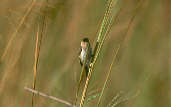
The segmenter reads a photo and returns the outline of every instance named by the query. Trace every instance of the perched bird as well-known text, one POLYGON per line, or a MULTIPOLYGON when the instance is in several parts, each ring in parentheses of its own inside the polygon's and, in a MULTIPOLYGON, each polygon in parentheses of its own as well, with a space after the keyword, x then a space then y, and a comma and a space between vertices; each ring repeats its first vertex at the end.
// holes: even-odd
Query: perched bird
POLYGON ((90 45, 89 39, 87 38, 83 38, 81 42, 81 46, 79 54, 80 64, 82 67, 85 62, 85 69, 84 67, 86 74, 86 76, 88 76, 89 68, 91 61, 92 55, 93 57, 92 53, 92 49, 90 45))

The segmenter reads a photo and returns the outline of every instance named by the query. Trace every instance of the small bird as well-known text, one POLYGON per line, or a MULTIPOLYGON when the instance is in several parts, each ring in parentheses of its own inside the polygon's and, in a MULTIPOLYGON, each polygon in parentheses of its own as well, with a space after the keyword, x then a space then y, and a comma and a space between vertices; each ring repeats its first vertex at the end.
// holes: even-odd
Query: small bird
POLYGON ((82 68, 83 65, 85 60, 86 60, 85 65, 86 78, 88 75, 89 69, 91 61, 92 55, 93 57, 92 53, 92 49, 90 45, 89 39, 87 38, 83 38, 81 42, 81 46, 79 54, 80 64, 82 68))

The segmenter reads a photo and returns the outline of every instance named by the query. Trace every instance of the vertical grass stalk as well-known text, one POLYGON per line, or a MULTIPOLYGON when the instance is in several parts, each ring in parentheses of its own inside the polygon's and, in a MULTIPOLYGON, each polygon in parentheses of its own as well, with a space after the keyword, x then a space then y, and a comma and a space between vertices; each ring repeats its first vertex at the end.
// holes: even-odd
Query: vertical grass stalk
MULTIPOLYGON (((40 50, 39 45, 39 26, 38 24, 38 29, 36 37, 36 43, 35 48, 35 52, 34 57, 35 55, 34 59, 34 63, 33 72, 33 77, 34 75, 33 80, 33 89, 35 89, 36 81, 37 69, 38 65, 37 67, 38 63, 39 53, 40 50)), ((32 99, 32 107, 33 107, 34 95, 34 94, 33 92, 32 99)))
POLYGON ((81 82, 83 78, 83 73, 85 70, 85 65, 88 59, 89 53, 88 54, 90 47, 89 45, 87 49, 86 48, 86 53, 87 53, 84 61, 83 64, 80 76, 79 82, 77 87, 76 96, 76 100, 75 100, 74 104, 75 106, 78 99, 78 95, 80 88, 81 82))
POLYGON ((106 85, 112 70, 113 65, 115 61, 117 55, 120 48, 120 44, 118 48, 116 51, 117 52, 114 51, 115 54, 114 55, 113 59, 108 72, 107 75, 107 77, 106 77, 104 85, 100 94, 99 100, 98 101, 98 105, 96 106, 99 106, 104 92, 106 85))
MULTIPOLYGON (((110 1, 105 14, 107 15, 105 15, 100 28, 97 41, 98 45, 96 44, 94 52, 94 58, 92 59, 93 61, 91 64, 88 75, 86 81, 85 85, 83 90, 81 99, 80 104, 79 106, 81 107, 83 106, 86 95, 87 90, 89 82, 90 79, 94 68, 95 62, 96 64, 97 57, 98 57, 101 50, 101 48, 103 44, 107 34, 109 33, 111 27, 111 23, 113 19, 113 17, 117 14, 111 15, 112 8, 111 10, 111 8, 113 4, 113 0, 110 0, 110 1), (96 51, 97 49, 97 53, 96 51)), ((116 5, 117 0, 115 2, 116 5)))
MULTIPOLYGON (((46 18, 45 13, 47 12, 44 12, 43 17, 42 28, 40 34, 40 39, 39 36, 39 25, 38 28, 37 37, 36 42, 35 55, 34 70, 33 71, 34 75, 32 76, 34 76, 33 81, 33 88, 35 91, 36 85, 36 80, 38 67, 39 57, 41 45, 43 36, 45 34, 46 24, 46 18)), ((32 99, 32 107, 34 106, 34 94, 33 92, 32 99)))
POLYGON ((135 18, 138 12, 138 10, 140 6, 140 5, 143 0, 140 0, 140 4, 137 6, 135 14, 133 15, 128 24, 126 34, 125 32, 125 36, 123 40, 120 44, 118 49, 117 50, 112 62, 110 66, 109 71, 106 78, 102 91, 98 101, 98 105, 99 107, 100 103, 102 96, 104 92, 104 90, 106 86, 107 82, 111 72, 112 67, 117 55, 119 50, 121 46, 124 42, 126 39, 128 33, 135 18))

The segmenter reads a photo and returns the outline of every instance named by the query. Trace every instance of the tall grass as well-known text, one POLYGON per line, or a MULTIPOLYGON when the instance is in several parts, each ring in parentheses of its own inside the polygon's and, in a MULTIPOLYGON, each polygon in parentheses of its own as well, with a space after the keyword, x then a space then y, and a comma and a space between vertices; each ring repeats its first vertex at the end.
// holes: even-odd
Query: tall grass
MULTIPOLYGON (((112 70, 112 67, 116 58, 116 57, 121 46, 122 46, 126 39, 129 31, 134 20, 136 16, 138 11, 139 11, 139 9, 142 5, 142 1, 144 0, 140 0, 136 8, 135 12, 131 18, 128 24, 127 29, 124 36, 123 41, 121 41, 121 43, 119 45, 118 49, 117 49, 111 64, 109 68, 109 70, 106 77, 103 87, 103 88, 100 95, 98 102, 98 106, 99 106, 104 92, 106 85, 112 70)), ((112 104, 114 105, 110 107, 112 107, 116 106, 116 104, 112 104)))
MULTIPOLYGON (((5 47, 3 52, 1 54, 0 60, 1 64, 5 62, 5 58, 9 50, 13 45, 12 44, 13 42, 16 38, 19 31, 25 22, 32 10, 36 3, 35 0, 33 0, 30 4, 26 10, 26 11, 20 20, 16 28, 14 28, 15 30, 10 37, 5 47)), ((0 93, 1 93, 3 88, 5 84, 5 80, 7 75, 8 75, 8 72, 5 72, 3 75, 3 76, 0 81, 1 83, 0 93)))
MULTIPOLYGON (((84 59, 83 65, 81 71, 80 77, 77 88, 76 95, 76 99, 74 105, 76 105, 78 99, 78 95, 80 88, 81 83, 83 79, 83 74, 85 70, 85 65, 88 59, 89 54, 86 54, 85 61, 84 59)), ((86 52, 89 52, 90 46, 88 46, 88 49, 87 47, 86 52)))
MULTIPOLYGON (((23 87, 27 85, 40 90, 40 92, 43 92, 48 93, 47 98, 56 98, 52 96, 57 96, 62 99, 66 99, 61 102, 59 100, 51 100, 38 96, 34 96, 34 106, 47 107, 52 107, 56 106, 62 107, 66 106, 63 101, 71 102, 75 97, 73 91, 75 87, 75 83, 73 75, 73 64, 74 66, 74 71, 79 71, 79 63, 77 62, 72 63, 73 56, 78 54, 76 52, 79 46, 79 42, 83 35, 88 35, 87 37, 93 40, 91 35, 96 31, 98 21, 104 6, 105 1, 101 0, 87 0, 83 2, 78 0, 60 0, 56 1, 50 0, 49 6, 55 8, 47 9, 49 14, 45 15, 48 17, 48 33, 41 46, 41 58, 38 62, 38 51, 41 35, 45 33, 46 28, 43 28, 42 11, 39 11, 41 6, 44 10, 44 5, 40 4, 46 0, 40 1, 15 0, 13 1, 1 0, 0 7, 0 13, 2 10, 4 14, 0 14, 0 68, 0 77, 2 77, 0 81, 0 106, 5 107, 17 107, 30 106, 31 95, 23 90, 23 87), (14 25, 11 27, 11 21, 14 25), (5 17, 9 17, 8 21, 5 17), (41 20, 37 20, 39 16, 41 20), (41 72, 39 75, 39 69, 41 72)), ((168 45, 170 36, 166 36, 169 32, 169 0, 151 0, 153 1, 146 0, 138 1, 140 0, 122 1, 125 3, 124 8, 120 15, 118 15, 120 9, 118 4, 119 0, 113 0, 113 4, 110 0, 105 0, 108 1, 105 13, 98 32, 97 37, 93 42, 97 42, 94 49, 96 56, 91 66, 91 73, 86 81, 86 86, 78 88, 84 88, 82 95, 78 96, 78 100, 81 96, 82 105, 90 107, 101 106, 127 106, 144 107, 148 106, 153 107, 170 107, 170 75, 168 75, 168 70, 170 74, 168 58, 170 58, 168 45), (121 43, 126 47, 121 46, 122 50, 118 55, 119 64, 115 65, 115 69, 111 70, 112 63, 113 50, 113 46, 121 43), (133 94, 123 97, 120 95, 116 95, 115 92, 122 90, 126 93, 132 92, 133 94), (116 29, 112 29, 110 39, 108 35, 113 24, 117 20, 116 29), (92 87, 101 90, 90 95, 89 90, 91 91, 92 87), (153 74, 147 77, 148 73, 153 74), (119 20, 114 19, 119 16, 119 20), (142 3, 145 4, 139 8, 142 3), (155 71, 157 75, 153 75, 155 71), (103 57, 102 60, 99 56, 103 57), (91 79, 93 80, 91 84, 91 79)), ((70 102, 66 104, 73 106, 70 102)), ((45 95, 44 93, 40 95, 45 95)))
MULTIPOLYGON (((35 55, 34 60, 33 74, 33 89, 35 89, 36 85, 37 69, 38 67, 39 54, 40 52, 39 39, 39 24, 38 27, 36 38, 35 51, 34 57, 35 55)), ((34 97, 34 93, 32 96, 32 107, 33 107, 34 97)))
POLYGON ((112 67, 116 59, 116 57, 120 48, 120 44, 116 51, 116 53, 114 49, 114 56, 111 64, 108 72, 106 77, 104 85, 100 94, 100 95, 97 106, 99 106, 104 92, 107 82, 112 70, 112 67))
MULTIPOLYGON (((111 11, 112 13, 113 0, 109 0, 108 5, 107 3, 107 7, 104 18, 103 19, 99 32, 97 41, 94 51, 94 58, 92 60, 93 62, 91 63, 88 75, 86 81, 82 94, 81 100, 80 103, 80 107, 82 107, 83 106, 86 95, 87 90, 89 82, 90 79, 94 69, 94 66, 101 50, 102 46, 109 31, 113 20, 113 17, 117 14, 112 15, 111 11)), ((117 0, 113 3, 116 4, 117 2, 117 0)))
MULTIPOLYGON (((40 34, 40 37, 39 34, 39 26, 38 24, 38 29, 36 37, 35 53, 34 65, 33 76, 33 88, 35 91, 36 85, 36 81, 38 69, 38 65, 40 53, 41 46, 43 37, 45 35, 46 27, 46 11, 43 11, 43 15, 42 18, 43 16, 42 21, 42 25, 41 23, 42 27, 40 34)), ((33 92, 32 99, 32 107, 34 106, 34 94, 33 92)))
POLYGON ((31 5, 30 4, 26 12, 23 17, 22 17, 20 22, 17 27, 15 31, 12 35, 6 46, 6 47, 2 55, 0 60, 3 61, 9 49, 12 44, 13 41, 17 35, 18 32, 21 27, 24 23, 26 19, 32 10, 32 9, 34 6, 36 2, 36 0, 32 0, 31 5))

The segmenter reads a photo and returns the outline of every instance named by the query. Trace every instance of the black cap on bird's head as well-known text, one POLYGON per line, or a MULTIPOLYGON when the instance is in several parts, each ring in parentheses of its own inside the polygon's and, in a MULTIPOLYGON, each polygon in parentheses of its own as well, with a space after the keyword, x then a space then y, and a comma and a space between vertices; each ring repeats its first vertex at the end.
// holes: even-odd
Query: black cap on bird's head
POLYGON ((81 40, 84 42, 85 42, 89 43, 89 39, 86 37, 81 40))

